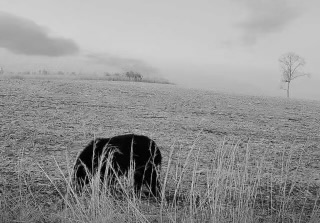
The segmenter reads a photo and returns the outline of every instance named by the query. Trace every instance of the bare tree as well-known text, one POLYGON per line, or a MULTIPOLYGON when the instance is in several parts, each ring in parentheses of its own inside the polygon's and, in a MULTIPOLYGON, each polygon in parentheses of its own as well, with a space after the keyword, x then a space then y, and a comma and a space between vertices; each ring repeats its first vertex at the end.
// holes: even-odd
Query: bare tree
POLYGON ((298 55, 292 52, 290 52, 283 55, 279 58, 280 67, 282 74, 282 78, 281 82, 286 83, 287 83, 287 88, 285 89, 287 92, 287 98, 289 98, 290 89, 290 85, 291 81, 299 77, 304 76, 310 76, 310 74, 302 72, 301 70, 302 68, 306 63, 304 59, 298 55))

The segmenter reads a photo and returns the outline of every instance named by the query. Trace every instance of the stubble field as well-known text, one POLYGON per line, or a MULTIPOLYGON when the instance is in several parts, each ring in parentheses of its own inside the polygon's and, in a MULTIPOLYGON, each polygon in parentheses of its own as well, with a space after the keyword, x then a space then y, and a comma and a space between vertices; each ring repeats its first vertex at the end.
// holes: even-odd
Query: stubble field
MULTIPOLYGON (((161 148, 164 157, 162 172, 166 173, 170 155, 173 150, 171 163, 177 167, 187 158, 189 163, 196 161, 196 171, 184 173, 182 188, 187 191, 194 178, 193 174, 199 174, 199 188, 207 187, 206 173, 213 169, 215 154, 224 150, 236 150, 233 164, 242 167, 245 162, 245 171, 252 172, 259 166, 259 190, 255 187, 257 203, 254 209, 254 215, 261 223, 266 219, 271 222, 278 216, 278 222, 302 222, 317 219, 319 201, 320 171, 320 102, 231 95, 198 90, 185 89, 170 85, 122 82, 114 82, 99 80, 8 78, 0 78, 0 87, 0 214, 5 219, 13 219, 13 215, 20 212, 21 192, 25 193, 31 203, 38 205, 43 213, 61 210, 60 204, 61 198, 56 188, 64 192, 66 185, 57 166, 61 167, 63 174, 67 175, 79 151, 94 137, 108 137, 125 133, 145 134, 154 139, 161 148), (194 149, 196 155, 188 156, 190 149, 194 149), (286 210, 285 214, 279 213, 286 210)), ((175 190, 174 176, 168 183, 165 194, 175 190)), ((224 160, 228 159, 228 155, 223 155, 224 160)), ((228 217, 231 222, 242 222, 233 220, 228 217)))

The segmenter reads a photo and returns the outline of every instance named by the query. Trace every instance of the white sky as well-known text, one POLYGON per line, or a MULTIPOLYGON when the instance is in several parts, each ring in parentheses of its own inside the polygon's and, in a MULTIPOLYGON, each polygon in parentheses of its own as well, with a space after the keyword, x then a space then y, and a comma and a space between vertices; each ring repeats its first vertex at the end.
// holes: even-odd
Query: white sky
POLYGON ((320 40, 320 1, 316 0, 165 0, 158 1, 150 0, 96 0, 92 1, 82 0, 0 0, 0 65, 9 70, 18 70, 47 68, 56 70, 93 71, 121 71, 132 69, 151 75, 160 75, 183 86, 202 88, 220 91, 258 95, 285 96, 285 92, 279 89, 281 75, 279 69, 278 58, 284 53, 292 51, 305 58, 307 63, 304 70, 311 73, 311 78, 302 77, 292 82, 292 96, 298 98, 320 99, 320 75, 316 66, 319 62, 320 40))

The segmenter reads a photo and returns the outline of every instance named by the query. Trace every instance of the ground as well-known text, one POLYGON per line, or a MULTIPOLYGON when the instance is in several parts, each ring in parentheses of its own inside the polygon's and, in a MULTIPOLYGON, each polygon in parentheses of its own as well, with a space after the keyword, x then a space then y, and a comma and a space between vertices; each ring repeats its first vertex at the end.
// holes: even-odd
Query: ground
POLYGON ((210 165, 209 154, 214 153, 221 143, 228 145, 236 145, 240 148, 251 147, 252 158, 264 156, 266 172, 281 173, 280 159, 284 156, 292 156, 292 175, 287 175, 295 182, 312 185, 318 188, 320 184, 320 101, 314 101, 261 97, 231 95, 199 90, 187 89, 172 85, 104 81, 100 80, 80 80, 64 78, 0 78, 0 192, 17 189, 20 169, 26 177, 30 178, 45 196, 54 192, 44 173, 48 174, 53 180, 62 178, 56 164, 60 166, 63 173, 67 175, 67 166, 72 166, 77 154, 93 137, 107 137, 128 133, 143 134, 152 138, 162 148, 164 171, 171 147, 182 148, 180 156, 184 156, 194 143, 200 148, 200 169, 207 169, 210 165))

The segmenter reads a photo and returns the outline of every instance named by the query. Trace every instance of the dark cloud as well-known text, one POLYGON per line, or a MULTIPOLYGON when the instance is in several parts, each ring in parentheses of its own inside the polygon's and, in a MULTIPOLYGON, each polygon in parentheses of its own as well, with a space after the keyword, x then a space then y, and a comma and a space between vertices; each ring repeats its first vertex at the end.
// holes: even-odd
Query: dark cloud
POLYGON ((249 45, 253 44, 262 36, 267 34, 279 32, 284 30, 288 25, 302 14, 301 6, 300 8, 294 0, 288 1, 290 0, 241 0, 237 2, 244 4, 248 11, 248 14, 244 21, 238 23, 237 26, 242 28, 244 31, 243 42, 249 45))
POLYGON ((4 12, 0 12, 0 47, 6 49, 10 51, 18 54, 33 55, 60 56, 74 54, 78 52, 79 48, 73 40, 59 37, 55 37, 49 36, 48 30, 44 27, 40 26, 31 20, 15 16, 4 12))
POLYGON ((90 54, 87 54, 86 57, 90 60, 94 62, 108 66, 111 66, 122 70, 125 71, 131 70, 148 74, 153 74, 157 72, 157 70, 153 67, 149 65, 145 62, 139 59, 125 58, 114 56, 107 54, 101 54, 94 53, 90 54))

